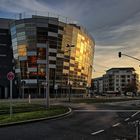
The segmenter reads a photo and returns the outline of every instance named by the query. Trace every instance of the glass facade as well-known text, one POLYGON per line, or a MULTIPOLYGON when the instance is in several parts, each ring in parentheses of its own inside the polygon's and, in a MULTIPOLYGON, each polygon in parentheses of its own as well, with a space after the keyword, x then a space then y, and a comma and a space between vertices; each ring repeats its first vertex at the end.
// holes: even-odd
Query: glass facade
POLYGON ((14 55, 16 66, 16 75, 18 79, 19 91, 22 86, 22 81, 25 81, 25 92, 32 92, 36 96, 44 96, 44 85, 46 77, 46 68, 49 67, 50 73, 49 72, 50 93, 53 97, 54 88, 57 84, 58 90, 58 95, 65 95, 70 85, 73 94, 85 93, 87 87, 90 87, 91 82, 92 70, 93 59, 94 53, 94 48, 95 44, 94 41, 89 34, 85 31, 81 27, 74 24, 69 24, 62 22, 60 22, 58 18, 33 16, 32 18, 22 19, 14 21, 11 25, 11 29, 12 43, 14 55), (46 66, 46 54, 49 54, 49 66, 46 66), (46 53, 46 48, 47 47, 50 49, 47 49, 50 52, 46 53))
MULTIPOLYGON (((7 73, 11 71, 15 71, 12 69, 14 68, 13 65, 13 60, 12 62, 13 56, 13 51, 11 47, 12 42, 11 41, 11 37, 9 29, 9 23, 13 20, 9 19, 0 18, 0 99, 3 98, 7 99, 8 97, 9 99, 10 93, 9 84, 10 84, 8 79, 7 78, 7 73)), ((14 83, 16 82, 14 80, 13 83, 13 97, 16 97, 16 87, 14 83)))

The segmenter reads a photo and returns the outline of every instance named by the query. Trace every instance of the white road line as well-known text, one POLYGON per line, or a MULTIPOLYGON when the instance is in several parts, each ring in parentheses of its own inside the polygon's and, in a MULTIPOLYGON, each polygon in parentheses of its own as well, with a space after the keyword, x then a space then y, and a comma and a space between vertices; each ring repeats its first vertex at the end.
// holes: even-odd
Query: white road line
POLYGON ((131 118, 127 118, 123 121, 127 121, 131 118))
POLYGON ((75 112, 140 112, 139 110, 72 110, 75 112))
POLYGON ((101 130, 91 133, 91 135, 95 135, 104 131, 105 130, 101 130))
POLYGON ((130 116, 132 117, 136 116, 139 112, 140 114, 140 111, 137 112, 130 116))
POLYGON ((120 125, 120 123, 115 123, 117 124, 112 125, 112 127, 115 127, 120 125))

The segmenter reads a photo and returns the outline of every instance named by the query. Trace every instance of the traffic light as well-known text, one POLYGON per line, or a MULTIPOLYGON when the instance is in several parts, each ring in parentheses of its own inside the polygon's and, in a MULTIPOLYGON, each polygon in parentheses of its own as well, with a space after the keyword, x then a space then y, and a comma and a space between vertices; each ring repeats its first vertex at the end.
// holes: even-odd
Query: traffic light
POLYGON ((120 53, 119 51, 118 56, 121 57, 121 52, 120 53))

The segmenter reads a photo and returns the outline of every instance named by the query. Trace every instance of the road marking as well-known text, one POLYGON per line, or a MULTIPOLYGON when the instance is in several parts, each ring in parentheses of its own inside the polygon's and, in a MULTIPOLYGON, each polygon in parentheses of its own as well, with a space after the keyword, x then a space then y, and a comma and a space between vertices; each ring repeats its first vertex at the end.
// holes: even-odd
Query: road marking
POLYGON ((127 121, 131 118, 127 118, 123 121, 127 121))
POLYGON ((112 127, 115 127, 120 125, 120 123, 115 123, 117 124, 112 125, 112 127))
POLYGON ((139 112, 140 114, 140 111, 137 112, 130 116, 132 117, 136 116, 139 112))
POLYGON ((95 135, 104 131, 105 130, 101 130, 91 133, 91 135, 95 135))
POLYGON ((140 112, 139 110, 72 110, 75 112, 140 112))

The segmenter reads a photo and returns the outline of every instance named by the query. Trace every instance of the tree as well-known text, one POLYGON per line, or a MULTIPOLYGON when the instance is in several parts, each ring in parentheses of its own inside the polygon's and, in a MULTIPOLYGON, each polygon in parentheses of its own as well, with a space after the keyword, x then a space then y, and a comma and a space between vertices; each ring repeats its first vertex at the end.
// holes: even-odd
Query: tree
POLYGON ((125 89, 125 93, 129 92, 133 92, 135 94, 137 90, 137 86, 135 80, 132 80, 131 82, 126 85, 125 89))

